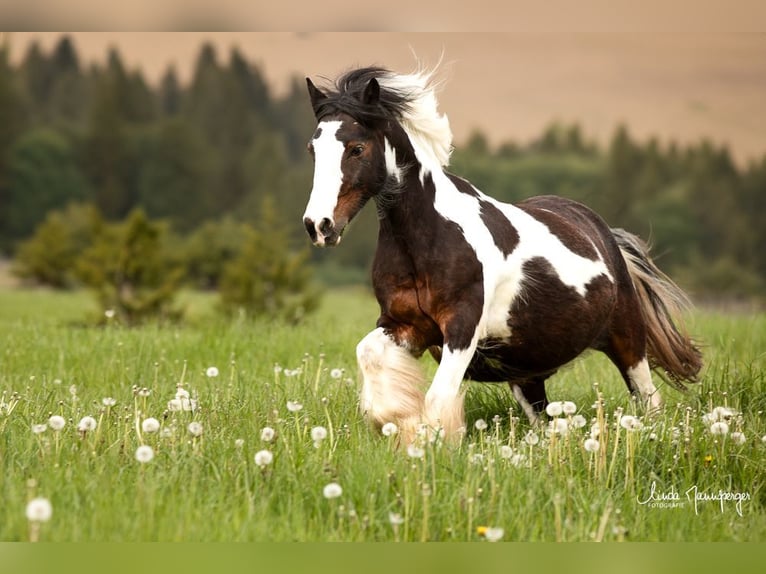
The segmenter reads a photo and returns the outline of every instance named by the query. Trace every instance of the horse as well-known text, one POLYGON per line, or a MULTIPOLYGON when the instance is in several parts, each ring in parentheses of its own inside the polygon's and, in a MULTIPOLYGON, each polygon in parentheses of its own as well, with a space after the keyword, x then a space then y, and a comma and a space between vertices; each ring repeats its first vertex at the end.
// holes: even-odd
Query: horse
POLYGON ((558 196, 538 196, 513 204, 497 201, 447 169, 453 144, 449 119, 438 111, 433 69, 401 75, 378 66, 353 69, 320 88, 306 78, 311 105, 318 124, 307 146, 314 161, 313 186, 302 221, 315 247, 338 246, 348 225, 370 199, 376 204, 379 229, 371 282, 381 310, 374 329, 357 344, 356 353, 362 379, 359 408, 373 425, 396 424, 408 441, 424 430, 449 441, 465 433, 463 380, 507 383, 530 422, 538 422, 548 403, 544 381, 590 348, 603 352, 618 369, 629 390, 651 412, 661 408, 662 400, 650 373, 657 368, 669 375, 665 379, 681 390, 695 381, 702 365, 702 355, 677 318, 689 298, 650 258, 648 246, 638 237, 622 229, 611 229, 599 215, 580 203, 558 196), (428 388, 419 359, 427 350, 439 364, 428 388))

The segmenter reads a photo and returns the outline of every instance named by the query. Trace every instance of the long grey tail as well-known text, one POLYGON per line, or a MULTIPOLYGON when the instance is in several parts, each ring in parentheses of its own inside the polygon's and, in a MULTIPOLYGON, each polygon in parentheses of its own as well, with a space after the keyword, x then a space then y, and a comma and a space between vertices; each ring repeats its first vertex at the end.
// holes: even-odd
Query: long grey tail
POLYGON ((673 281, 656 266, 649 256, 649 247, 638 237, 622 229, 611 229, 617 242, 627 266, 640 302, 647 329, 647 351, 652 368, 660 367, 668 374, 670 383, 678 389, 686 390, 684 383, 695 383, 702 364, 702 353, 687 334, 681 318, 682 313, 691 306, 688 297, 673 281))

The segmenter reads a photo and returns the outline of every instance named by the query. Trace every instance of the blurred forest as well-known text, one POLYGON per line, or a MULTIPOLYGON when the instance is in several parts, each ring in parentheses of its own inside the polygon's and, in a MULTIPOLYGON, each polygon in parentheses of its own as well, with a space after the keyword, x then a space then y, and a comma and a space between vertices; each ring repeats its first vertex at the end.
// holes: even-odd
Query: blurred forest
MULTIPOLYGON (((219 288, 224 267, 241 256, 251 226, 258 230, 261 251, 274 248, 264 221, 281 229, 273 238, 288 244, 281 246, 312 262, 325 285, 365 282, 376 239, 375 209, 365 209, 344 242, 334 251, 309 250, 301 218, 310 191, 312 167, 305 145, 315 125, 303 78, 294 78, 286 95, 277 97, 265 80, 263 70, 235 50, 221 56, 211 44, 201 46, 191 82, 183 86, 170 66, 158 86, 148 85, 140 70, 126 70, 118 50, 110 51, 105 65, 84 65, 71 38, 63 36, 49 54, 33 43, 18 66, 9 64, 8 47, 0 47, 0 255, 20 261, 16 272, 27 280, 65 288, 85 283, 75 271, 77 254, 87 250, 92 231, 104 222, 123 222, 138 209, 151 221, 162 222, 165 247, 174 269, 182 268, 187 283, 200 288, 219 288), (44 264, 28 263, 36 258, 48 259, 44 264)), ((658 264, 699 300, 766 300, 766 157, 738 166, 727 148, 709 140, 687 145, 653 140, 636 142, 627 126, 616 126, 610 142, 599 147, 577 125, 553 124, 532 143, 491 146, 479 131, 454 151, 451 169, 497 199, 510 202, 541 194, 556 194, 582 201, 601 214, 614 227, 623 227, 651 241, 658 264)))

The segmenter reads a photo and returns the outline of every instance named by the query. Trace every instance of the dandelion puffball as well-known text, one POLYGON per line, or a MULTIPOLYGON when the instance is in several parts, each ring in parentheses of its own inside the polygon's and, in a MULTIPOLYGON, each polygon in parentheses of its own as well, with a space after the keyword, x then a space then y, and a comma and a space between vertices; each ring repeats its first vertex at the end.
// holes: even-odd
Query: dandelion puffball
POLYGON ((46 431, 47 429, 47 424, 43 423, 41 424, 33 424, 32 426, 32 430, 34 434, 40 434, 46 431))
POLYGON ((474 425, 477 430, 482 431, 486 429, 487 429, 488 425, 486 421, 484 419, 480 418, 475 421, 474 425))
POLYGON ((151 461, 154 457, 154 452, 151 446, 146 445, 142 445, 137 448, 135 453, 135 457, 138 462, 143 464, 151 461))
POLYGON ((323 489, 323 496, 327 499, 332 499, 337 498, 341 496, 343 491, 341 486, 337 483, 333 482, 327 484, 323 489))
POLYGON ((143 433, 155 433, 159 431, 160 427, 160 422, 155 418, 150 417, 143 420, 141 426, 143 433))
POLYGON ((55 431, 59 431, 63 429, 67 421, 62 416, 58 415, 54 415, 49 418, 48 423, 51 429, 55 431))
POLYGON ((335 368, 330 371, 330 374, 331 378, 336 379, 340 379, 343 375, 344 370, 339 368, 335 368))
POLYGON ((398 433, 398 428, 396 424, 392 422, 387 422, 382 426, 381 431, 384 436, 392 436, 398 433))
POLYGON ((214 366, 211 366, 206 369, 206 376, 210 378, 218 377, 219 373, 219 372, 218 368, 214 366))
POLYGON ((311 429, 311 436, 312 440, 316 443, 321 441, 327 438, 328 432, 326 428, 322 426, 316 426, 311 429))
POLYGON ((192 436, 197 437, 201 435, 203 431, 203 428, 201 423, 197 421, 193 421, 187 427, 188 431, 192 436))
POLYGON ((267 427, 262 428, 260 437, 262 441, 266 442, 270 442, 274 439, 275 435, 275 430, 271 427, 267 427))
POLYGON ((254 460, 255 464, 262 468, 272 463, 273 459, 273 454, 268 450, 261 450, 256 452, 254 456, 254 460))
POLYGON ((716 435, 727 435, 729 431, 729 426, 726 422, 720 421, 722 422, 716 422, 711 425, 709 431, 710 429, 711 434, 716 435))
POLYGON ((97 421, 93 417, 89 416, 85 416, 79 421, 78 425, 77 430, 81 432, 86 432, 95 430, 97 426, 97 421))
POLYGON ((47 498, 39 497, 29 501, 26 507, 26 516, 29 521, 34 522, 48 522, 52 516, 52 506, 50 502, 47 498))
POLYGON ((289 412, 298 412, 303 409, 303 405, 302 404, 296 401, 287 401, 286 405, 289 412))
POLYGON ((414 458, 422 458, 426 452, 421 448, 414 444, 410 444, 407 448, 407 453, 409 457, 414 458))
POLYGON ((561 402, 551 402, 546 407, 546 412, 549 416, 554 417, 560 416, 563 412, 563 406, 561 402))
POLYGON ((577 408, 575 403, 571 401, 564 401, 561 405, 562 410, 563 414, 568 415, 575 415, 577 408))
POLYGON ((737 431, 731 433, 730 437, 732 441, 733 442, 738 445, 742 445, 746 442, 746 438, 744 434, 744 433, 737 431))
POLYGON ((504 529, 499 527, 487 527, 484 531, 484 537, 487 541, 492 542, 497 542, 503 537, 504 533, 504 529))
POLYGON ((594 438, 589 438, 584 441, 584 449, 588 452, 594 453, 598 451, 600 447, 600 444, 598 440, 594 438))

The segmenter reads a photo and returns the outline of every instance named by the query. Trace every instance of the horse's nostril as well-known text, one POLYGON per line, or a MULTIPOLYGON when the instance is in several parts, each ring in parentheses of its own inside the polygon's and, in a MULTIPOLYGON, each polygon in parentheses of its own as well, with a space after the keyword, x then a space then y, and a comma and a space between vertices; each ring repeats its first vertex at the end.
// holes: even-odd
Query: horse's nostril
POLYGON ((312 241, 315 242, 317 238, 317 235, 313 219, 308 218, 304 218, 303 222, 306 229, 312 241))
POLYGON ((333 226, 332 221, 328 218, 323 218, 319 225, 318 229, 320 233, 324 236, 328 236, 332 232, 333 226))

